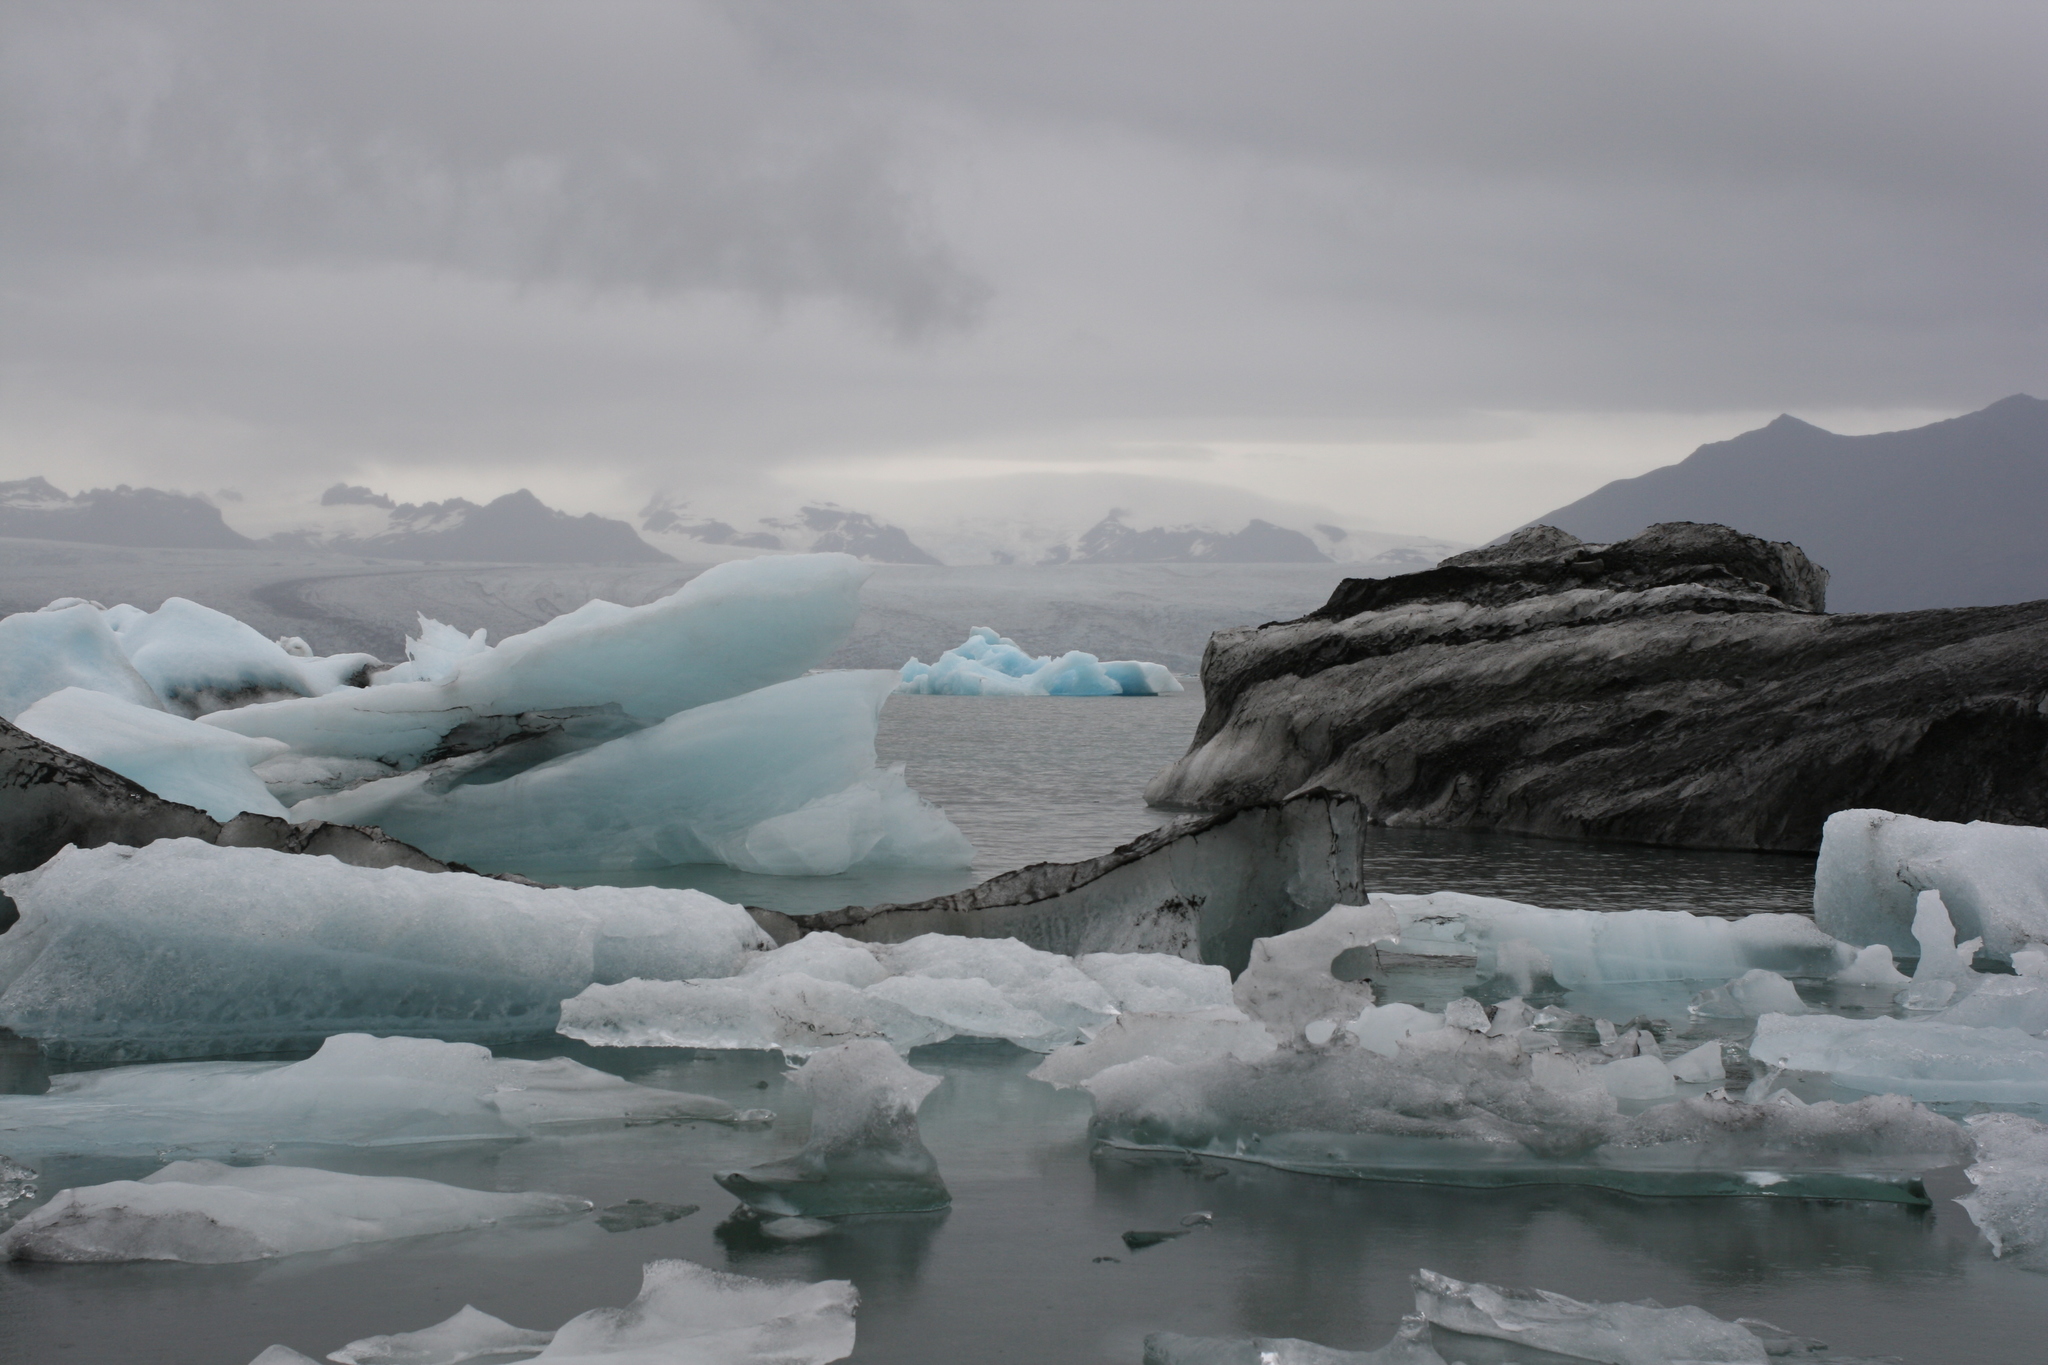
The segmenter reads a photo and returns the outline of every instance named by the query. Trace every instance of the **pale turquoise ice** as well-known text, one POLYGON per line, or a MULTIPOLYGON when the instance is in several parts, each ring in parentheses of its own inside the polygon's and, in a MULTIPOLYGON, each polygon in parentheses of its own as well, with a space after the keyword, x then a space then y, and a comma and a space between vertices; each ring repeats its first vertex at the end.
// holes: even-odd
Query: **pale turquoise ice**
POLYGON ((902 666, 898 691, 905 694, 977 696, 1052 696, 1075 697, 1158 696, 1183 692, 1183 686, 1164 665, 1137 661, 1104 661, 1084 651, 1069 651, 1059 656, 1034 656, 987 626, 976 626, 961 645, 948 650, 930 665, 913 658, 902 666))

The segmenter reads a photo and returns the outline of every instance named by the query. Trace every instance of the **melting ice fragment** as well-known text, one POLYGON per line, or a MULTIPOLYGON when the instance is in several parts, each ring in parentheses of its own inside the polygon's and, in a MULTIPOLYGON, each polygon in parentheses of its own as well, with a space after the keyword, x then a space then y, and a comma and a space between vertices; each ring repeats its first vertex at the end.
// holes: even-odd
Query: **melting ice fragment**
POLYGON ((575 1317, 557 1330, 551 1343, 534 1359, 535 1365, 637 1365, 676 1361, 697 1365, 823 1365, 849 1356, 855 1344, 854 1313, 859 1297, 851 1282, 779 1283, 719 1272, 682 1260, 661 1260, 645 1265, 641 1293, 625 1308, 598 1308, 575 1317))
POLYGON ((911 1069, 885 1041, 867 1038, 815 1052, 790 1081, 809 1094, 813 1105, 811 1132, 804 1148, 796 1156, 746 1169, 719 1172, 714 1179, 751 1208, 768 1216, 829 1218, 857 1214, 931 1211, 949 1206, 951 1197, 918 1131, 916 1111, 941 1078, 911 1069))
POLYGON ((0 1153, 0 1214, 15 1202, 34 1197, 38 1188, 36 1184, 38 1172, 0 1153))
POLYGON ((1729 1019, 1754 1018, 1770 1013, 1796 1015, 1810 1012, 1792 984, 1777 973, 1762 969, 1753 969, 1721 986, 1710 988, 1695 995, 1690 1005, 1690 1012, 1703 1017, 1729 1019))
POLYGON ((363 1338, 327 1354, 327 1359, 340 1365, 454 1365, 483 1356, 530 1355, 549 1345, 555 1333, 518 1328, 467 1304, 449 1319, 418 1331, 363 1338))
POLYGON ((902 665, 897 693, 969 696, 1148 696, 1183 693, 1184 687, 1164 665, 1134 661, 1101 661, 1093 654, 1072 650, 1058 657, 1032 656, 987 626, 974 627, 963 645, 947 650, 932 665, 913 659, 902 665))
POLYGON ((1305 1340, 1290 1338, 1203 1338, 1156 1332, 1145 1337, 1143 1365, 1449 1365, 1428 1342, 1428 1325, 1420 1318, 1406 1318, 1390 1343, 1368 1352, 1339 1350, 1305 1340))
POLYGON ((309 1046, 334 1033, 365 1030, 491 1041, 546 1035, 555 1024, 559 1002, 595 981, 719 976, 737 968, 744 952, 771 942, 743 910, 698 892, 640 888, 542 888, 465 874, 353 867, 334 860, 178 839, 130 848, 66 849, 40 868, 4 880, 22 919, 0 939, 0 1024, 42 1040, 51 1054, 113 1060, 279 1050, 309 1046))
POLYGON ((748 1125, 773 1117, 764 1110, 739 1110, 716 1098, 641 1086, 562 1057, 543 1061, 494 1057, 481 1045, 345 1033, 327 1039, 313 1057, 294 1063, 230 1062, 172 1063, 67 1073, 54 1078, 49 1094, 0 1097, 0 1129, 19 1150, 53 1154, 150 1154, 164 1149, 221 1155, 285 1145, 398 1146, 438 1142, 506 1141, 565 1128, 696 1121, 748 1125))
POLYGON ((1298 1037, 1316 1020, 1346 1021, 1375 1003, 1370 979, 1373 945, 1394 940, 1401 932, 1394 912, 1378 904, 1367 907, 1337 905, 1311 924, 1286 933, 1254 940, 1248 964, 1233 986, 1233 999, 1242 1011, 1272 1028, 1283 1041, 1298 1037))
POLYGON ((1468 1335, 1495 1339, 1601 1365, 1670 1365, 1674 1362, 1727 1362, 1733 1365, 1768 1365, 1764 1342, 1744 1327, 1719 1319, 1697 1307, 1664 1308, 1651 1305, 1583 1302, 1543 1290, 1515 1289, 1460 1281, 1424 1269, 1413 1278, 1417 1310, 1430 1324, 1468 1335))
POLYGON ((69 1262, 178 1261, 205 1264, 241 1262, 349 1245, 477 1228, 509 1220, 569 1216, 590 1209, 589 1201, 545 1193, 486 1193, 413 1178, 360 1176, 287 1166, 229 1167, 213 1161, 174 1161, 145 1179, 66 1189, 0 1235, 0 1258, 69 1262))
POLYGON ((1976 1191, 1958 1200, 1999 1257, 2014 1255, 2024 1262, 2048 1269, 2048 1125, 2012 1113, 1991 1113, 1972 1116, 1966 1120, 1976 1144, 1976 1162, 1965 1171, 1976 1191))

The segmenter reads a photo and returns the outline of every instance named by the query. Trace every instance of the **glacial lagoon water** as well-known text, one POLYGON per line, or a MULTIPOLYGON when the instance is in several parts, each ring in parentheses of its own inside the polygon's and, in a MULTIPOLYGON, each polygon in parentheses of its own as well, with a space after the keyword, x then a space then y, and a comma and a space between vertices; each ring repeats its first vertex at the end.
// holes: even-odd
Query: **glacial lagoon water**
MULTIPOLYGON (((658 1125, 481 1146, 354 1151, 282 1148, 256 1157, 369 1174, 416 1175, 483 1189, 549 1189, 608 1205, 635 1198, 701 1208, 676 1222, 611 1234, 587 1217, 548 1227, 505 1228, 236 1266, 0 1266, 0 1365, 242 1365, 273 1341, 319 1357, 356 1337, 428 1326, 468 1303, 527 1327, 551 1327, 590 1307, 630 1301, 644 1261, 670 1256, 767 1278, 852 1278, 862 1293, 856 1361, 909 1365, 997 1362, 1137 1365, 1145 1332, 1294 1336, 1356 1349, 1384 1343, 1409 1304, 1408 1277, 1416 1268, 1596 1299, 1698 1304, 1723 1317, 1760 1317, 1851 1354, 1929 1365, 2037 1362, 2048 1334, 2048 1278, 1994 1259, 1953 1198, 1967 1187, 1956 1170, 1929 1179, 1933 1207, 1740 1199, 1652 1199, 1561 1187, 1483 1190, 1327 1180, 1237 1164, 1141 1159, 1090 1150, 1086 1098, 1027 1079, 1036 1057, 1008 1046, 955 1041, 913 1053, 913 1064, 947 1078, 926 1104, 921 1128, 955 1197, 946 1214, 852 1221, 820 1240, 778 1246, 725 1222, 734 1202, 710 1176, 794 1151, 808 1123, 803 1098, 771 1054, 587 1048, 567 1041, 518 1055, 565 1055, 639 1081, 779 1111, 769 1131, 658 1125), (1214 1214, 1213 1227, 1134 1253, 1119 1238, 1128 1229, 1174 1228, 1196 1210, 1214 1214)), ((657 878, 791 911, 939 893, 1026 861, 1088 857, 1171 817, 1142 806, 1144 780, 1183 750, 1201 710, 1197 694, 1136 700, 896 698, 884 709, 883 757, 907 763, 912 784, 950 810, 981 851, 976 869, 931 883, 821 879, 810 885, 676 868, 657 878)), ((1724 913, 1805 908, 1812 863, 1798 858, 1668 851, 1420 831, 1377 832, 1374 882, 1388 891, 1467 890, 1559 906, 1680 908, 1724 913)), ((45 1189, 147 1174, 151 1161, 48 1160, 45 1189)), ((1470 1364, 1517 1356, 1467 1352, 1470 1364)))

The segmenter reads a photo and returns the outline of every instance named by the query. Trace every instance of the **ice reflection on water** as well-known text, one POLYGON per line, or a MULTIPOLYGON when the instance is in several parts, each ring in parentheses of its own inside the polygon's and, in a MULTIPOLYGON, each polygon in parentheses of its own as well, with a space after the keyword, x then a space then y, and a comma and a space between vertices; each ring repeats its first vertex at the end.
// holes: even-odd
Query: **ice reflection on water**
MULTIPOLYGON (((280 1159, 367 1173, 417 1175, 483 1188, 555 1190, 610 1204, 633 1198, 704 1206, 679 1222, 610 1235, 587 1220, 561 1228, 488 1231, 244 1266, 13 1266, 0 1273, 0 1360, 242 1364, 273 1340, 319 1355, 361 1335, 425 1326, 468 1302, 521 1325, 551 1326, 586 1308, 631 1299, 643 1260, 672 1255, 768 1278, 852 1278, 862 1291, 857 1359, 903 1365, 1009 1362, 1137 1365, 1145 1332, 1300 1336, 1354 1349, 1385 1342, 1408 1305, 1407 1276, 1421 1265, 1463 1278, 1545 1287, 1582 1298, 1697 1303, 1724 1317, 1759 1316, 1851 1352, 1896 1355, 1920 1365, 2032 1361, 2048 1324, 2044 1279, 1993 1259, 1951 1197, 1963 1187, 1954 1171, 1930 1181, 1936 1207, 1633 1198, 1562 1188, 1474 1191, 1317 1179, 1213 1162, 1200 1167, 1089 1154, 1086 1101, 1024 1078, 1035 1059, 1005 1045, 949 1043, 914 1054, 912 1063, 948 1076, 926 1105, 921 1126, 956 1199, 946 1215, 858 1221, 819 1241, 772 1247, 718 1228, 734 1201, 710 1182, 712 1169, 777 1156, 801 1144, 806 1115, 780 1064, 767 1055, 566 1049, 633 1079, 775 1108, 785 1116, 772 1132, 665 1126, 543 1139, 485 1150, 279 1152, 280 1159), (1214 1227, 1135 1253, 1119 1241, 1124 1229, 1172 1227, 1193 1210, 1213 1211, 1214 1227)), ((134 1175, 118 1163, 49 1163, 53 1183, 134 1175)))

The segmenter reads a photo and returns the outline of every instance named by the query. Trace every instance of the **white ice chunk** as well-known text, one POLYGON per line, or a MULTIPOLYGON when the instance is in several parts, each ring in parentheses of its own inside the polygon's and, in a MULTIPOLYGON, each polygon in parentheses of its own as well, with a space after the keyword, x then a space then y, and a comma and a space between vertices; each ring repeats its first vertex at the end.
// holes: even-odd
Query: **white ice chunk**
POLYGON ((1647 1055, 1635 1055, 1594 1067, 1594 1074, 1607 1091, 1618 1100, 1636 1100, 1659 1099, 1675 1094, 1676 1087, 1672 1070, 1659 1058, 1647 1055))
POLYGON ((638 1085, 565 1058, 538 1060, 497 1058, 479 1045, 424 1039, 341 1034, 328 1038, 313 1057, 294 1063, 244 1062, 169 1063, 64 1073, 53 1078, 48 1094, 0 1096, 0 1135, 19 1150, 62 1155, 130 1155, 172 1150, 219 1156, 286 1145, 407 1146, 438 1142, 502 1141, 575 1127, 694 1121, 745 1124, 761 1122, 767 1111, 741 1111, 715 1098, 638 1085))
POLYGON ((24 1199, 33 1198, 38 1190, 38 1172, 4 1155, 0 1155, 0 1214, 4 1212, 10 1205, 24 1199))
POLYGON ((1966 1120, 1976 1144, 1976 1162, 1965 1171, 1976 1191, 1958 1200, 1988 1241, 1997 1257, 2012 1254, 2037 1265, 2048 1265, 2048 1125, 2009 1112, 1972 1115, 1966 1120))
POLYGON ((1147 1057, 1181 1064, 1229 1056, 1242 1061, 1254 1061, 1276 1051, 1277 1045, 1268 1028, 1230 1008, 1194 1013, 1124 1013, 1089 1039, 1054 1050, 1030 1075, 1036 1079, 1061 1087, 1074 1087, 1108 1068, 1147 1057))
POLYGON ((597 1308, 570 1320, 557 1330, 550 1345, 533 1359, 535 1365, 822 1365, 845 1358, 854 1349, 857 1293, 850 1281, 772 1282, 715 1271, 687 1261, 665 1260, 645 1265, 640 1295, 624 1308, 597 1308))
POLYGON ((274 1344, 264 1349, 248 1365, 322 1365, 320 1362, 292 1348, 279 1344, 274 1344))
POLYGON ((87 602, 0 617, 0 719, 14 721, 39 699, 70 687, 78 687, 160 711, 164 703, 128 659, 100 610, 87 602))
POLYGON ((811 1128, 804 1148, 795 1156, 746 1169, 717 1173, 716 1182, 759 1213, 774 1217, 827 1218, 866 1213, 930 1211, 946 1207, 951 1199, 934 1160, 921 1141, 916 1116, 920 1105, 942 1079, 913 1069, 881 1040, 858 1040, 816 1052, 790 1080, 813 1101, 811 1128))
POLYGON ((358 1340, 328 1354, 327 1359, 341 1365, 456 1365, 478 1357, 533 1353, 550 1344, 555 1333, 518 1328, 467 1304, 456 1314, 430 1327, 411 1332, 376 1336, 358 1340))
POLYGON ((652 727, 546 762, 501 781, 456 785, 430 768, 298 803, 291 817, 375 825, 442 858, 490 868, 620 868, 715 862, 773 875, 830 875, 854 866, 966 866, 973 848, 945 816, 904 786, 899 769, 877 770, 874 743, 879 710, 891 686, 887 674, 858 671, 815 674, 681 712, 652 727))
POLYGON ((1815 920, 1821 929, 1857 943, 1880 942, 1903 954, 1918 950, 1912 933, 1918 894, 1928 890, 1940 891, 1960 936, 1983 938, 1985 951, 2005 958, 2035 942, 2048 942, 2048 829, 1977 821, 1960 824, 1866 809, 1836 812, 1827 819, 1815 875, 1815 920))
POLYGON ((1391 1002, 1385 1005, 1369 1005, 1346 1026, 1360 1045, 1387 1057, 1399 1056, 1399 1043, 1412 1035, 1446 1027, 1446 1015, 1427 1012, 1415 1006, 1399 1002, 1391 1002))
POLYGON ((242 1262, 356 1244, 478 1228, 509 1220, 569 1216, 592 1208, 589 1201, 545 1193, 486 1193, 414 1178, 359 1176, 288 1166, 231 1167, 212 1161, 179 1161, 145 1178, 63 1190, 0 1236, 0 1258, 65 1262, 180 1261, 202 1264, 242 1262))
POLYGON ((1366 978, 1374 971, 1373 945, 1393 940, 1400 931, 1393 912, 1377 904, 1367 907, 1336 905, 1313 923, 1288 933, 1253 940, 1248 964, 1233 986, 1234 1001, 1245 1013, 1271 1027, 1283 1041, 1299 1036, 1308 1024, 1320 1019, 1349 1020, 1374 1003, 1373 987, 1366 978))
POLYGON ((1859 951, 1855 960, 1832 978, 1838 983, 1849 985, 1902 985, 1909 979, 1897 969, 1891 949, 1883 944, 1871 944, 1859 951))
POLYGON ((99 691, 69 687, 40 699, 17 717, 19 728, 52 744, 106 767, 168 800, 197 807, 223 823, 243 811, 284 818, 287 812, 252 770, 254 765, 279 756, 286 748, 281 742, 235 735, 156 708, 142 706, 99 691))
POLYGON ((1429 1343, 1427 1324, 1418 1318, 1405 1318, 1393 1341, 1369 1351, 1346 1351, 1295 1338, 1204 1338, 1154 1332, 1145 1338, 1143 1365, 1449 1365, 1429 1343))
POLYGON ((369 654, 349 654, 323 658, 299 658, 234 617, 181 597, 170 597, 153 613, 110 611, 106 617, 130 662, 167 706, 193 716, 262 699, 320 696, 362 677, 379 661, 369 654))
POLYGON ((1182 693, 1185 688, 1164 665, 1135 661, 1102 661, 1092 654, 1073 650, 1057 657, 1033 656, 989 627, 977 626, 962 645, 946 651, 931 665, 912 658, 901 668, 897 693, 969 696, 1150 696, 1182 693))
POLYGON ((0 1024, 53 1045, 110 1050, 113 1059, 274 1050, 307 1045, 336 1032, 368 1030, 486 1041, 542 1035, 552 1030, 561 1000, 591 984, 642 976, 680 979, 723 975, 738 969, 745 951, 771 942, 744 911, 699 892, 619 887, 540 888, 464 874, 353 867, 329 859, 180 840, 128 848, 67 849, 40 868, 0 882, 20 907, 21 921, 0 939, 0 1024))
POLYGON ((1542 1290, 1514 1289, 1461 1281, 1423 1269, 1414 1278, 1417 1311, 1431 1323, 1451 1330, 1604 1365, 1702 1365, 1706 1362, 1726 1362, 1735 1365, 1768 1365, 1764 1342, 1742 1326, 1719 1319, 1697 1307, 1666 1308, 1625 1303, 1587 1303, 1542 1290))
POLYGON ((1770 1066, 1828 1074, 1838 1084, 1854 1091, 1903 1094, 1925 1102, 1979 1101, 2006 1104, 2048 1103, 2048 1041, 2010 1028, 1974 1027, 1928 1020, 1905 1021, 1891 1018, 1851 1019, 1815 1013, 1796 1018, 1770 1013, 1760 1019, 1750 1055, 1770 1066))
POLYGON ((590 987, 562 1004, 561 1033, 599 1045, 774 1049, 798 1057, 857 1038, 884 1039, 900 1052, 955 1036, 1005 1038, 1027 1049, 1049 1051, 1086 1037, 1126 1010, 1192 1012, 1229 1006, 1228 972, 1157 954, 1094 954, 1078 960, 1030 948, 1015 940, 929 934, 891 945, 866 945, 832 934, 809 934, 791 944, 751 956, 733 977, 715 980, 638 980, 590 987))
MULTIPOLYGON (((1431 956, 1474 955, 1481 976, 1517 976, 1515 958, 1534 951, 1546 958, 1553 978, 1567 988, 1613 983, 1725 979, 1759 967, 1785 976, 1830 977, 1855 960, 1857 950, 1818 930, 1812 921, 1800 915, 1767 913, 1732 919, 1673 911, 1601 912, 1551 909, 1453 892, 1424 895, 1371 894, 1369 904, 1391 911, 1398 919, 1400 952, 1431 956)), ((1531 982, 1515 983, 1515 993, 1527 995, 1531 982)))
POLYGON ((442 682, 451 677, 463 660, 489 651, 485 628, 480 627, 467 634, 454 627, 426 617, 422 612, 418 617, 420 632, 418 637, 408 636, 405 641, 406 662, 376 675, 371 681, 373 686, 386 686, 403 682, 442 682))
POLYGON ((1981 974, 1971 995, 1932 1016, 1935 1022, 1977 1027, 2015 1029, 2031 1035, 2048 1034, 2048 979, 2035 975, 2010 976, 1981 974))
POLYGON ((1677 1081, 1694 1084, 1706 1084, 1726 1080, 1725 1064, 1720 1044, 1717 1040, 1704 1043, 1684 1053, 1670 1063, 1670 1072, 1677 1081))
POLYGON ((1759 968, 1749 971, 1719 987, 1713 987, 1694 995, 1689 1012, 1703 1017, 1733 1019, 1754 1018, 1771 1013, 1790 1015, 1808 1013, 1809 1009, 1791 982, 1773 972, 1759 968))

